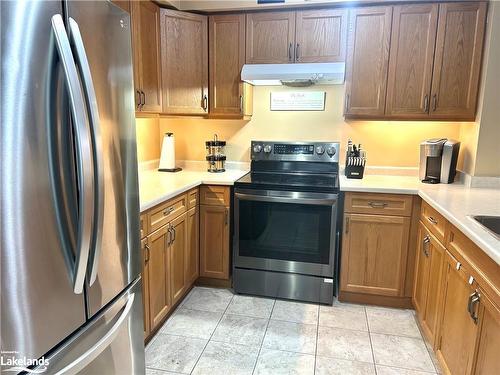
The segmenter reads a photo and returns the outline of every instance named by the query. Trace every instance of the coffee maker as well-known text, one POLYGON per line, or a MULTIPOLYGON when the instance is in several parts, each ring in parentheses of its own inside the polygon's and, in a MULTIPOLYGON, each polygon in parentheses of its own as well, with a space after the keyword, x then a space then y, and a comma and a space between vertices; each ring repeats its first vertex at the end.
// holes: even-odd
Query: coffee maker
POLYGON ((425 141, 420 144, 420 162, 419 177, 422 182, 431 184, 442 183, 453 183, 456 173, 456 168, 458 157, 460 142, 444 138, 439 139, 430 139, 425 141))

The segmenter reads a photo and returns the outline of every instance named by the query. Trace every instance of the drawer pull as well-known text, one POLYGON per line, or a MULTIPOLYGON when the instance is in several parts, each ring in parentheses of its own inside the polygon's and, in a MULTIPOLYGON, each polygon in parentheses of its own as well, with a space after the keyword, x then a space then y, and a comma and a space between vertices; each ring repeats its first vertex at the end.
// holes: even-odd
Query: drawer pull
POLYGON ((427 217, 428 221, 435 225, 439 224, 438 223, 438 221, 431 216, 427 217))
POLYGON ((373 208, 384 208, 388 206, 388 203, 382 202, 370 202, 367 204, 373 208))
POLYGON ((173 206, 171 207, 170 207, 166 209, 163 211, 163 215, 166 216, 172 213, 175 209, 173 206))

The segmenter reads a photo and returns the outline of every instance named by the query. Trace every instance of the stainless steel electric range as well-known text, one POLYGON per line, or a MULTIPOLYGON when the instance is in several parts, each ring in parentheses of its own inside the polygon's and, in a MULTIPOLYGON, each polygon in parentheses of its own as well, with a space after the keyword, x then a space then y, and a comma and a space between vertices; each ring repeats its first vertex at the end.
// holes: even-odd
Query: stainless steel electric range
POLYGON ((336 286, 336 269, 339 239, 337 223, 339 186, 338 179, 339 142, 273 142, 251 141, 251 171, 236 182, 234 192, 233 285, 236 293, 267 296, 328 304, 332 304, 336 286))

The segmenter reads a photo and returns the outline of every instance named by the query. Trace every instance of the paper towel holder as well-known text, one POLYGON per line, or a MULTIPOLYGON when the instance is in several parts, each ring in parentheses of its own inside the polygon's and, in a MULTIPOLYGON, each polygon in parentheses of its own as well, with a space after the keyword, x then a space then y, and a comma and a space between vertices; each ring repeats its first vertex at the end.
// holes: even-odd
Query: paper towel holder
POLYGON ((158 171, 165 172, 177 172, 183 169, 175 166, 175 141, 173 133, 169 132, 165 133, 164 140, 163 138, 161 153, 158 171), (168 153, 170 152, 170 164, 173 158, 173 167, 169 167, 169 157, 168 153), (170 150, 167 148, 170 147, 170 150))

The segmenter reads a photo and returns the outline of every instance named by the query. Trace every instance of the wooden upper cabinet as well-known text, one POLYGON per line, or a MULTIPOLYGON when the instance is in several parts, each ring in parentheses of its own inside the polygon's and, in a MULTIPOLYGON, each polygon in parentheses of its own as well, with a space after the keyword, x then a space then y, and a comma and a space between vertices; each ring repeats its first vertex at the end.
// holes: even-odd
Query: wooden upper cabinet
POLYGON ((209 89, 210 103, 210 114, 223 116, 228 115, 242 115, 243 107, 243 86, 241 82, 241 71, 242 67, 245 62, 245 15, 241 14, 235 14, 233 15, 217 15, 209 17, 209 67, 210 85, 209 89))
POLYGON ((430 116, 436 118, 474 120, 476 108, 481 65, 487 2, 471 2, 461 3, 447 3, 439 5, 439 17, 435 53, 435 57, 430 105, 430 116))
POLYGON ((387 91, 386 115, 393 117, 408 118, 420 118, 429 112, 430 96, 438 13, 438 4, 415 4, 410 5, 395 6, 393 12, 392 30, 387 91))
POLYGON ((358 214, 345 214, 344 235, 342 249, 340 286, 341 291, 386 296, 403 296, 404 290, 405 274, 410 224, 410 218, 406 217, 358 214))
POLYGON ((345 115, 371 117, 384 116, 385 104, 391 28, 392 6, 377 6, 375 7, 367 7, 355 8, 350 11, 348 46, 346 70, 346 82, 345 115))
POLYGON ((161 56, 160 49, 160 8, 154 3, 150 1, 131 1, 132 18, 133 26, 134 74, 135 88, 136 110, 151 112, 161 112, 162 108, 161 56))
POLYGON ((500 309, 489 299, 487 295, 481 292, 481 310, 480 317, 481 332, 479 338, 479 344, 477 352, 474 375, 481 375, 500 374, 500 362, 499 358, 500 346, 500 309))
POLYGON ((330 9, 325 10, 297 11, 296 16, 295 61, 302 63, 317 63, 345 61, 347 26, 347 9, 330 9))
POLYGON ((246 63, 252 64, 273 63, 286 63, 293 62, 294 56, 295 28, 295 12, 266 12, 264 13, 248 13, 246 17, 246 63))
POLYGON ((446 374, 462 375, 471 374, 473 367, 473 360, 478 332, 479 325, 474 321, 469 310, 473 308, 471 301, 471 296, 474 292, 474 286, 469 284, 470 276, 464 268, 451 254, 447 252, 446 259, 446 277, 440 336, 437 345, 437 357, 443 369, 446 374))
POLYGON ((208 114, 208 36, 207 17, 205 16, 166 9, 161 9, 161 16, 162 74, 163 90, 163 112, 169 114, 208 114))

